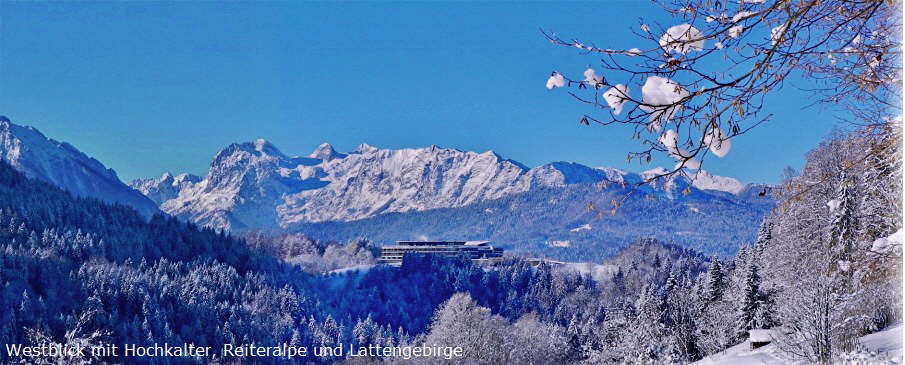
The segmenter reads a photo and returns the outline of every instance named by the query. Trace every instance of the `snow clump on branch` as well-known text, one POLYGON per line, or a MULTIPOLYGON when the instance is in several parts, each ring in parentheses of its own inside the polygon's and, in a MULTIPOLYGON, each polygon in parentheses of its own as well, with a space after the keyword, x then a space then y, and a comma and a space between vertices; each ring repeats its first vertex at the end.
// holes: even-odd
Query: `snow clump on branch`
POLYGON ((642 105, 639 107, 650 114, 650 119, 649 130, 659 132, 663 123, 668 122, 672 119, 676 112, 682 109, 681 101, 690 95, 689 91, 677 83, 665 77, 654 76, 650 76, 646 81, 642 88, 642 105))
POLYGON ((709 147, 710 151, 716 156, 721 158, 726 156, 731 148, 731 141, 722 131, 718 126, 714 126, 712 130, 708 131, 705 135, 703 141, 705 145, 709 147))
POLYGON ((564 87, 565 83, 564 77, 559 73, 558 72, 554 72, 548 79, 546 83, 546 87, 549 89, 552 89, 556 87, 564 87))
POLYGON ((597 75, 594 69, 589 68, 584 72, 585 80, 584 80, 587 85, 596 89, 600 89, 603 85, 603 78, 597 75))
POLYGON ((733 16, 732 20, 735 24, 736 23, 751 16, 756 14, 755 12, 747 11, 742 11, 733 16))
POLYGON ((641 55, 643 53, 640 49, 636 48, 631 48, 625 52, 626 55, 634 57, 635 56, 641 55))
POLYGON ((777 43, 781 42, 787 27, 787 24, 782 24, 782 25, 775 27, 771 29, 771 44, 775 46, 777 43))
POLYGON ((685 54, 691 51, 700 51, 704 49, 704 34, 695 27, 689 24, 681 24, 669 28, 661 37, 658 44, 667 52, 675 52, 685 54))
POLYGON ((679 161, 677 162, 675 169, 679 169, 683 167, 686 167, 693 170, 699 169, 700 163, 694 158, 690 152, 678 146, 678 135, 674 130, 670 129, 665 132, 660 136, 659 141, 666 149, 669 155, 679 161))
POLYGON ((621 84, 617 84, 612 88, 605 92, 602 96, 607 103, 613 110, 613 114, 618 115, 622 112, 623 105, 628 98, 629 88, 625 85, 621 84))

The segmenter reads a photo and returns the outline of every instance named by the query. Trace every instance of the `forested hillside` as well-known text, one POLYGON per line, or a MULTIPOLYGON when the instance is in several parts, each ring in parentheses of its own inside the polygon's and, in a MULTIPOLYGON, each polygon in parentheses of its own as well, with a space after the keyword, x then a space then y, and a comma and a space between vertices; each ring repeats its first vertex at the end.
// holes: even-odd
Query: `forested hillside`
MULTIPOLYGON (((399 343, 427 331, 437 306, 456 292, 470 292, 479 302, 512 319, 534 310, 546 319, 569 317, 559 309, 564 296, 595 287, 586 277, 554 272, 549 267, 533 268, 521 261, 511 261, 490 272, 471 265, 470 261, 412 256, 401 269, 378 267, 364 274, 311 276, 300 267, 274 258, 264 246, 247 247, 245 241, 159 215, 147 220, 130 208, 77 197, 47 183, 26 178, 5 163, 0 161, 0 282, 3 286, 0 307, 13 309, 0 316, 0 341, 5 344, 80 343, 84 345, 115 344, 191 343, 200 346, 254 343, 264 346, 283 343, 306 346, 358 343, 399 343)), ((212 359, 135 357, 126 360, 114 358, 92 359, 99 363, 204 363, 212 359)), ((233 359, 245 363, 292 363, 284 358, 233 359)), ((306 362, 328 363, 337 359, 309 357, 306 362)), ((15 361, 3 350, 1 362, 15 361)))

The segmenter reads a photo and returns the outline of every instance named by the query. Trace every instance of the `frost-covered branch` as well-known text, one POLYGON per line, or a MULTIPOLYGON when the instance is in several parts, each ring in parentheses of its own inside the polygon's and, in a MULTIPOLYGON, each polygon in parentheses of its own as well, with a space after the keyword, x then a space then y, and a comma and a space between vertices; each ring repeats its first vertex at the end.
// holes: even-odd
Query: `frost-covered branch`
POLYGON ((664 154, 676 159, 675 168, 660 177, 668 177, 686 169, 697 170, 707 155, 727 156, 734 138, 771 118, 763 98, 771 92, 782 88, 792 76, 797 76, 794 86, 811 92, 816 103, 848 110, 869 123, 880 123, 876 116, 900 114, 897 100, 901 100, 899 9, 894 2, 872 0, 855 2, 837 0, 761 1, 722 2, 709 0, 677 1, 660 4, 680 19, 670 27, 641 24, 637 32, 640 46, 629 49, 609 49, 575 39, 563 38, 550 31, 542 32, 551 43, 576 49, 581 53, 599 56, 599 65, 584 71, 581 77, 573 77, 571 72, 553 72, 546 83, 547 88, 570 88, 569 94, 601 112, 582 115, 581 123, 602 125, 621 124, 634 126, 633 138, 641 141, 644 149, 628 153, 628 159, 649 162, 654 154, 664 154))

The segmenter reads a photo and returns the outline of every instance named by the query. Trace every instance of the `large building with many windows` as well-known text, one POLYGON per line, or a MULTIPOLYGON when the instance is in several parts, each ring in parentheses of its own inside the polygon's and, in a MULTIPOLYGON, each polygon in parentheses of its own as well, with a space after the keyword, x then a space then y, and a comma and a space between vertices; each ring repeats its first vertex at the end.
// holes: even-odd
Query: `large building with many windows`
POLYGON ((397 245, 388 245, 381 248, 382 253, 380 258, 381 262, 392 265, 401 265, 403 257, 406 253, 412 253, 441 255, 449 257, 465 256, 478 263, 493 263, 498 262, 502 259, 503 249, 493 247, 489 241, 397 241, 397 245))

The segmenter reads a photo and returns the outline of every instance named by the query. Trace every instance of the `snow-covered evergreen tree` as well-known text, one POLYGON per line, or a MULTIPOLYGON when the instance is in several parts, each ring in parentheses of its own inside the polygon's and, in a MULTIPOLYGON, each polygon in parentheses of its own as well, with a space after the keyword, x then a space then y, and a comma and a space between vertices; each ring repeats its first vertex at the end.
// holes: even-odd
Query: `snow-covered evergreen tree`
POLYGON ((722 299, 724 291, 726 287, 726 276, 721 262, 718 256, 714 255, 711 259, 711 264, 706 274, 706 278, 705 295, 704 299, 705 303, 711 303, 722 299))
POLYGON ((749 329, 757 329, 759 325, 756 320, 761 301, 760 284, 761 280, 756 264, 749 263, 745 269, 744 280, 741 290, 739 301, 736 308, 736 322, 735 329, 736 341, 746 340, 749 329))

